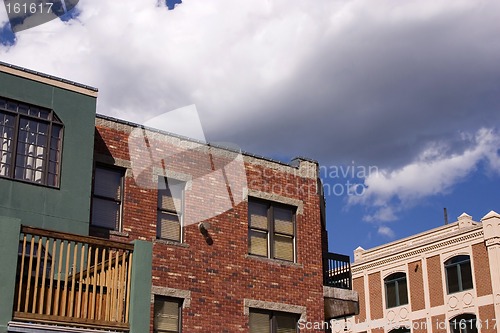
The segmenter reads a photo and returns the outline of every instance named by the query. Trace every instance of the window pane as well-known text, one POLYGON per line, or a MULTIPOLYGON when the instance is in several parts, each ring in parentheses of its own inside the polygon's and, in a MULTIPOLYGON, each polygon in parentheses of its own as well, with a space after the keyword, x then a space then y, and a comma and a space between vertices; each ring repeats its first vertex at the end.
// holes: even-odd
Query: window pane
POLYGON ((92 225, 98 226, 110 229, 114 229, 118 230, 119 226, 120 214, 120 203, 114 201, 93 197, 92 216, 92 225))
POLYGON ((296 328, 297 324, 297 321, 296 316, 292 315, 280 314, 276 314, 275 319, 276 317, 277 329, 277 333, 294 333, 298 330, 296 328))
POLYGON ((446 268, 447 278, 448 292, 451 293, 458 292, 459 290, 458 269, 457 265, 453 265, 446 268))
POLYGON ((170 190, 168 189, 164 189, 162 190, 158 190, 158 206, 160 209, 167 210, 173 212, 182 212, 182 196, 180 196, 174 197, 170 190))
POLYGON ((120 201, 121 195, 122 170, 118 170, 96 167, 95 172, 94 194, 105 197, 110 198, 120 201))
POLYGON ((180 303, 176 301, 167 300, 161 298, 155 299, 154 310, 155 317, 154 318, 154 328, 155 332, 179 332, 179 321, 180 303))
POLYGON ((293 244, 293 237, 288 236, 278 235, 275 234, 274 237, 274 258, 286 260, 291 261, 293 261, 294 257, 293 244))
POLYGON ((270 317, 268 314, 256 312, 250 312, 249 319, 250 333, 269 333, 271 332, 270 327, 270 317))
POLYGON ((157 233, 158 238, 179 241, 181 240, 181 226, 178 215, 166 212, 159 212, 158 215, 157 227, 158 229, 157 233))
POLYGON ((293 213, 290 209, 286 209, 274 207, 274 214, 275 232, 283 233, 284 234, 293 235, 294 231, 293 222, 293 213))
POLYGON ((398 286, 399 300, 399 304, 397 305, 403 305, 408 304, 407 282, 406 279, 406 278, 402 279, 397 280, 398 286))
POLYGON ((256 228, 266 230, 268 230, 268 223, 267 214, 268 206, 265 204, 260 203, 256 202, 249 202, 249 209, 250 225, 252 228, 256 228))
POLYGON ((397 306, 396 286, 396 283, 393 281, 389 282, 387 282, 385 283, 386 289, 386 304, 387 308, 393 307, 397 306))
POLYGON ((267 258, 268 252, 267 232, 264 232, 255 230, 251 230, 249 231, 250 237, 250 244, 249 253, 252 254, 262 256, 266 256, 267 258))
POLYGON ((473 285, 471 267, 470 261, 469 261, 461 263, 460 266, 461 276, 462 286, 462 290, 473 289, 473 285))

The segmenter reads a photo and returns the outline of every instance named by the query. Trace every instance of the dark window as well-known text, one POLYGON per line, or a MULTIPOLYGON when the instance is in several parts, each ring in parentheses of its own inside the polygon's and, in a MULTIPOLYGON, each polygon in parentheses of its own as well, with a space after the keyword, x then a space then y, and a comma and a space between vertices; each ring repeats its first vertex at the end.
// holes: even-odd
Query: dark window
POLYGON ((157 238, 182 242, 182 226, 184 206, 184 193, 185 183, 168 178, 168 179, 161 177, 158 182, 158 205, 157 228, 157 238))
POLYGON ((386 307, 389 308, 403 305, 408 304, 407 282, 406 277, 406 273, 395 273, 390 275, 384 279, 385 288, 386 294, 386 307))
POLYGON ((155 296, 154 307, 154 333, 174 333, 181 332, 182 322, 181 323, 182 305, 182 300, 180 299, 171 298, 159 296, 155 296))
POLYGON ((121 224, 123 185, 123 179, 124 171, 121 169, 98 166, 95 168, 94 181, 92 203, 92 210, 91 225, 111 230, 120 230, 121 224))
POLYGON ((52 110, 37 107, 0 98, 0 176, 59 188, 63 130, 63 124, 52 110))
POLYGON ((249 321, 250 333, 293 333, 298 332, 297 327, 299 316, 300 315, 281 312, 266 311, 250 309, 249 317, 249 321))
POLYGON ((477 333, 478 331, 476 324, 476 316, 473 314, 465 314, 458 316, 450 320, 450 327, 451 333, 477 333))
POLYGON ((249 199, 249 254, 290 261, 294 261, 295 255, 295 209, 291 207, 264 201, 249 199))
POLYGON ((471 269, 470 256, 466 255, 460 255, 450 259, 445 262, 445 266, 447 282, 448 293, 454 293, 473 288, 472 275, 471 269))

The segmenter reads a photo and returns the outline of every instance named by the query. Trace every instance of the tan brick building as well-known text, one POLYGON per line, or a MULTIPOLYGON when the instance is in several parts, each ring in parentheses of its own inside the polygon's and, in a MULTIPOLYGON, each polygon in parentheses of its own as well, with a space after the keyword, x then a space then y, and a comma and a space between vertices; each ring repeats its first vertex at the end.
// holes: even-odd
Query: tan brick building
POLYGON ((336 321, 333 332, 370 332, 374 333, 393 332, 430 332, 437 333, 500 332, 496 320, 500 317, 500 215, 491 211, 478 222, 473 221, 471 216, 463 213, 456 222, 368 250, 359 247, 354 251, 355 259, 352 265, 353 289, 359 293, 359 315, 343 320, 336 321))
MULTIPOLYGON (((298 322, 321 323, 335 315, 336 308, 356 308, 357 296, 354 292, 328 286, 325 277, 324 260, 328 258, 323 196, 319 190, 318 163, 301 157, 288 164, 199 142, 105 116, 97 116, 95 139, 93 201, 90 233, 95 236, 126 242, 137 239, 153 243, 151 306, 151 332, 298 332, 298 322)), ((345 286, 350 287, 350 276, 344 274, 345 286)), ((314 328, 307 332, 325 332, 314 328)))

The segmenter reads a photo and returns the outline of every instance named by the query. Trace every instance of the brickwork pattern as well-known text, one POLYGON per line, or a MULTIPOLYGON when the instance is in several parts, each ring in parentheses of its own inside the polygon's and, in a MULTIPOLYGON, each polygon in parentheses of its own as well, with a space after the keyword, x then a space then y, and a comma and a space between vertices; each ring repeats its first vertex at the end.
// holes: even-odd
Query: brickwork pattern
POLYGON ((497 328, 500 323, 495 319, 495 313, 494 304, 489 304, 491 305, 487 305, 479 307, 479 314, 477 320, 477 325, 480 325, 480 333, 496 333, 498 332, 497 328))
POLYGON ((358 292, 359 302, 359 315, 355 316, 355 321, 358 322, 365 322, 366 320, 366 313, 365 294, 364 281, 364 277, 360 277, 353 279, 353 290, 357 291, 358 292))
POLYGON ((413 311, 421 310, 425 308, 425 300, 423 291, 424 289, 422 268, 422 264, 420 260, 408 264, 408 274, 410 293, 410 299, 412 312, 413 311))
POLYGON ((381 286, 381 276, 380 272, 369 274, 368 278, 369 284, 370 306, 370 316, 372 320, 379 319, 383 317, 383 307, 382 298, 383 292, 381 286))
MULTIPOLYGON (((303 213, 296 216, 296 241, 297 263, 292 263, 248 256, 248 227, 247 200, 237 204, 233 208, 205 221, 210 223, 209 234, 213 241, 212 245, 208 244, 195 223, 184 227, 184 244, 156 240, 157 194, 154 183, 155 177, 153 168, 145 164, 142 175, 133 175, 130 169, 126 172, 123 206, 123 235, 111 235, 110 238, 126 241, 137 239, 153 241, 153 286, 173 288, 190 291, 191 299, 189 307, 182 308, 183 332, 248 332, 248 315, 244 313, 244 299, 249 299, 307 307, 307 321, 320 322, 324 320, 322 273, 322 229, 320 219, 320 197, 314 193, 300 189, 316 187, 316 179, 283 172, 285 166, 266 168, 266 163, 261 162, 257 164, 244 163, 249 189, 289 197, 303 202, 303 213), (151 182, 151 188, 139 187, 137 180, 142 184, 151 182)), ((128 137, 130 130, 124 125, 112 126, 106 121, 100 120, 97 125, 95 146, 97 155, 108 156, 108 161, 119 160, 131 161, 128 150, 128 137)), ((169 162, 176 166, 176 172, 190 174, 190 164, 205 163, 208 159, 203 149, 187 151, 174 144, 168 146, 165 142, 162 149, 180 150, 181 154, 169 162)), ((192 214, 195 220, 202 206, 185 206, 185 215, 192 214)), ((208 193, 213 189, 209 182, 193 190, 208 193)), ((215 197, 214 202, 197 202, 213 208, 220 204, 215 197)), ((212 164, 207 167, 212 170, 217 166, 212 164)), ((146 153, 144 157, 144 163, 148 163, 146 153)))
POLYGON ((486 247, 484 243, 480 243, 472 246, 472 257, 474 267, 475 287, 477 292, 477 296, 482 296, 492 294, 492 287, 490 269, 489 263, 488 252, 486 247))
POLYGON ((430 300, 430 306, 433 307, 439 306, 444 304, 443 287, 442 278, 441 274, 442 264, 439 255, 427 258, 427 264, 428 280, 430 300))

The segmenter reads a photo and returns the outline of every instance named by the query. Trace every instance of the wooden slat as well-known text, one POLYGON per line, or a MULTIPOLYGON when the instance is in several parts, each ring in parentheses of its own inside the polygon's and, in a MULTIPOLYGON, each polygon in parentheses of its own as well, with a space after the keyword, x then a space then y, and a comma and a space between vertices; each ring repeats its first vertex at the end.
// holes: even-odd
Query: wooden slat
POLYGON ((23 287, 24 269, 24 265, 26 252, 26 248, 27 238, 25 234, 23 236, 22 254, 21 261, 21 269, 19 279, 19 283, 18 288, 19 288, 18 292, 17 307, 17 311, 19 312, 21 308, 21 299, 23 287))
POLYGON ((59 258, 57 276, 57 280, 55 297, 55 301, 53 314, 56 315, 62 314, 61 313, 59 306, 59 301, 61 297, 61 289, 60 284, 61 280, 62 270, 63 255, 65 242, 61 240, 59 250, 59 258))
POLYGON ((45 237, 55 238, 68 241, 69 242, 76 242, 85 243, 91 245, 103 247, 120 249, 124 250, 133 251, 134 248, 134 244, 125 243, 109 240, 105 240, 101 238, 94 237, 88 236, 83 236, 67 233, 56 231, 51 231, 34 227, 22 226, 21 231, 26 234, 30 234, 45 237))
POLYGON ((74 316, 74 310, 75 290, 76 285, 75 282, 76 267, 78 248, 78 243, 76 243, 73 248, 73 252, 72 271, 71 276, 72 274, 71 282, 72 280, 71 286, 71 290, 69 307, 68 316, 74 316))
MULTIPOLYGON (((91 311, 90 319, 95 319, 96 307, 97 286, 98 273, 97 270, 94 270, 93 279, 93 290, 91 303, 90 307, 91 311)), ((98 262, 98 256, 99 248, 95 248, 95 256, 94 265, 97 266, 98 262)))
POLYGON ((35 279, 35 283, 32 307, 32 313, 35 313, 36 311, 38 289, 39 271, 40 267, 41 255, 42 243, 43 241, 41 237, 40 237, 38 241, 37 256, 36 262, 35 279))
POLYGON ((90 272, 90 264, 92 256, 92 246, 88 246, 87 257, 87 263, 86 272, 85 287, 84 302, 83 309, 84 309, 82 317, 88 319, 88 315, 89 297, 89 286, 91 282, 90 279, 92 278, 89 276, 90 272))
POLYGON ((65 270, 64 290, 62 296, 62 303, 61 308, 62 306, 62 311, 61 316, 66 316, 67 303, 68 287, 69 268, 71 251, 71 244, 72 243, 68 242, 66 247, 67 247, 66 255, 65 270))
MULTIPOLYGON (((54 261, 51 261, 50 279, 48 295, 49 295, 47 305, 47 314, 50 315, 52 314, 52 304, 53 292, 54 272, 54 261)), ((52 258, 56 258, 55 253, 56 255, 56 247, 57 243, 56 240, 53 240, 52 251, 52 258)), ((59 291, 59 289, 56 290, 59 291)))
MULTIPOLYGON (((97 320, 101 320, 103 312, 102 313, 103 297, 103 288, 105 283, 104 278, 105 280, 105 275, 103 270, 102 269, 99 273, 99 280, 100 289, 98 313, 97 320)), ((106 261, 105 256, 106 258, 106 250, 104 247, 102 250, 101 263, 101 267, 104 267, 104 262, 106 261)))
POLYGON ((31 284, 32 266, 33 260, 34 244, 35 240, 34 236, 31 237, 30 248, 29 264, 28 273, 27 289, 26 292, 25 301, 24 312, 28 312, 28 308, 30 296, 31 284))
POLYGON ((77 299, 76 318, 80 318, 81 316, 82 295, 83 277, 84 265, 85 245, 81 244, 80 248, 81 248, 80 260, 79 279, 78 297, 77 299))
POLYGON ((44 296, 45 298, 45 288, 46 276, 48 257, 48 249, 50 244, 50 240, 47 238, 45 243, 44 259, 43 264, 42 283, 40 297, 38 314, 43 314, 43 312, 45 301, 44 296))

